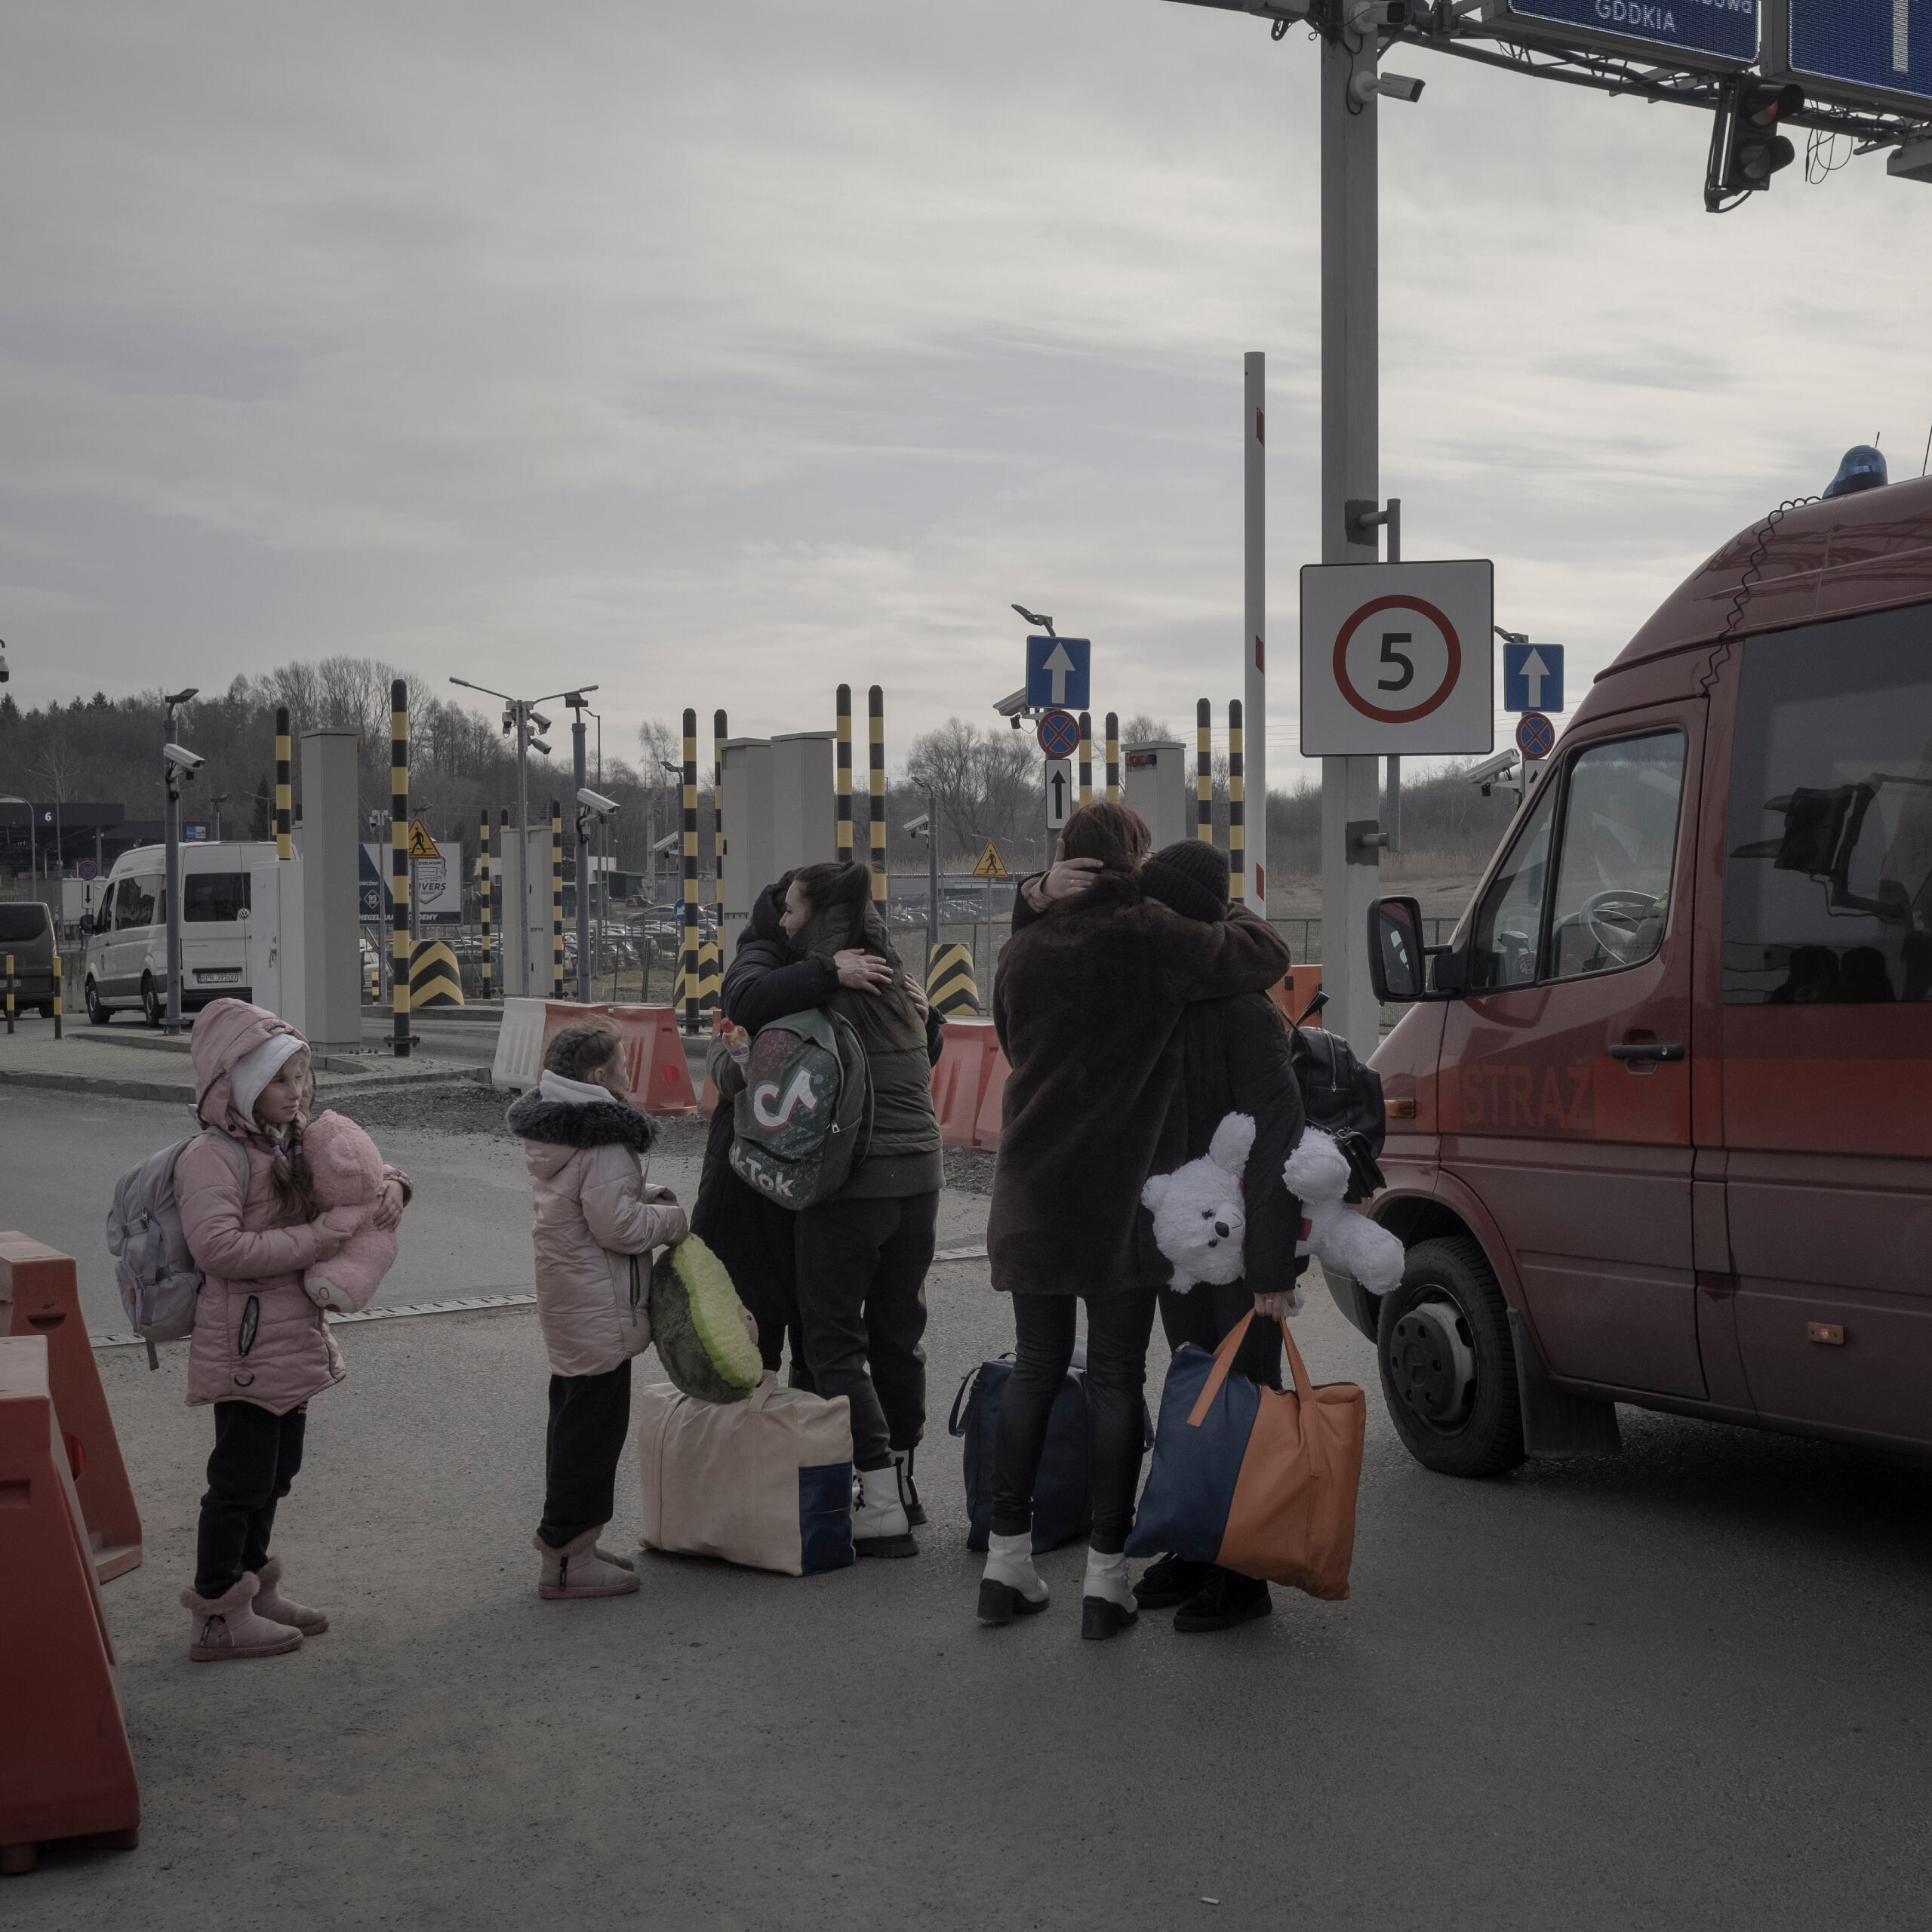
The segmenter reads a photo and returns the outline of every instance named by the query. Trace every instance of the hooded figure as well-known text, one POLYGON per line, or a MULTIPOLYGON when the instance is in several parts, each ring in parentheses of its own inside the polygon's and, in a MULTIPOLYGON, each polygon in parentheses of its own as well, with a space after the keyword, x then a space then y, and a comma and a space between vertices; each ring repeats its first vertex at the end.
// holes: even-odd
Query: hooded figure
MULTIPOLYGON (((191 1344, 187 1401, 192 1406, 240 1399, 281 1416, 345 1377, 343 1361, 319 1309, 303 1288, 303 1272, 318 1259, 318 1241, 306 1220, 288 1223, 271 1180, 271 1168, 288 1150, 255 1121, 254 1103, 285 1062, 308 1044, 297 1030, 269 1011, 236 999, 213 1001, 195 1020, 191 1049, 198 1119, 242 1146, 248 1155, 248 1179, 245 1189, 232 1147, 211 1134, 190 1143, 177 1161, 174 1183, 185 1238, 205 1276, 191 1344)), ((383 1178, 410 1186, 401 1171, 386 1165, 383 1178)))

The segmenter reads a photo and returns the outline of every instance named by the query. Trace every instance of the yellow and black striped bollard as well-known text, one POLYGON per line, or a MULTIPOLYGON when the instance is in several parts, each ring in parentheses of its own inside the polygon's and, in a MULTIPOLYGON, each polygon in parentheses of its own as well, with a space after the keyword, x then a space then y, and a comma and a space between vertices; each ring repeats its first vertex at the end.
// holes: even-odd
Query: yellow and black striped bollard
POLYGON ((480 977, 481 998, 490 1000, 492 991, 491 921, 491 859, 490 813, 487 806, 480 811, 478 878, 481 933, 480 977))
POLYGON ((1233 700, 1229 705, 1229 853, 1231 902, 1244 903, 1245 853, 1243 709, 1241 700, 1233 700))
POLYGON ((884 734, 882 688, 875 685, 869 689, 870 860, 873 870, 872 897, 875 903, 883 903, 888 897, 886 801, 884 755, 884 734))
POLYGON ((275 831, 277 861, 287 862, 293 857, 291 827, 291 714, 288 707, 281 706, 276 710, 275 831))
POLYGON ((1084 710, 1078 715, 1079 737, 1078 772, 1078 803, 1083 808, 1092 803, 1092 726, 1091 713, 1084 710))
POLYGON ((850 685, 841 684, 836 689, 835 835, 837 857, 841 863, 851 863, 854 855, 851 768, 851 695, 850 685))
POLYGON ((721 946, 724 937, 725 861, 727 853, 723 816, 724 783, 723 749, 728 729, 727 712, 721 708, 714 711, 713 730, 714 755, 712 820, 712 846, 714 863, 714 908, 717 939, 721 946))
POLYGON ((565 995, 565 960, 562 888, 563 825, 561 801, 553 798, 551 804, 552 859, 552 998, 561 1001, 565 995))
POLYGON ((9 953, 5 957, 5 1018, 7 1034, 11 1036, 14 1034, 16 1029, 16 1018, 14 980, 14 956, 9 953))
POLYGON ((683 928, 681 950, 681 969, 685 975, 685 1021, 687 1032, 695 1037, 700 1025, 697 990, 699 944, 697 713, 693 707, 683 712, 683 928))
POLYGON ((408 734, 406 682, 398 678, 392 685, 392 957, 394 1057, 405 1060, 410 1054, 410 880, 408 851, 408 734))
POLYGON ((1211 706, 1209 700, 1204 699, 1197 703, 1196 837, 1201 841, 1212 842, 1211 706))
POLYGON ((1117 714, 1109 712, 1106 715, 1105 766, 1105 795, 1107 800, 1118 801, 1121 796, 1121 783, 1119 730, 1117 714))
POLYGON ((53 958, 53 998, 54 1036, 57 1040, 63 1038, 63 961, 57 946, 53 958))
POLYGON ((974 973, 972 952, 966 945, 954 943, 934 947, 927 979, 927 995, 934 1009, 948 1017, 976 1016, 979 1011, 979 997, 974 973))

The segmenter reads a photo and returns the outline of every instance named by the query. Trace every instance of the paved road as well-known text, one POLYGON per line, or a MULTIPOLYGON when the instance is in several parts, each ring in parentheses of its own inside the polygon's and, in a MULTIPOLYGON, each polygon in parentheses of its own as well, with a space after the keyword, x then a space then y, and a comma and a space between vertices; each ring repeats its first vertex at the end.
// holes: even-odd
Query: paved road
MULTIPOLYGON (((494 1058, 498 1027, 494 1022, 436 1018, 432 1012, 413 1015, 413 1029, 425 1053, 472 1065, 490 1065, 494 1058)), ((362 1038, 366 1046, 379 1047, 393 1039, 392 1017, 377 1018, 365 1008, 362 1024, 362 1038)), ((694 1086, 701 1086, 703 1078, 703 1060, 709 1040, 686 1041, 686 1051, 694 1086)))
MULTIPOLYGON (((1078 1551, 1045 1560, 1057 1601, 1045 1616, 996 1632, 977 1628, 956 1447, 940 1432, 959 1376, 1011 1337, 980 1262, 937 1268, 930 1287, 931 1411, 920 1475, 933 1518, 919 1558, 796 1580, 652 1557, 637 1595, 607 1604, 543 1605, 533 1591, 546 1369, 529 1315, 437 1318, 340 1330, 350 1379, 315 1403, 306 1463, 278 1531, 293 1585, 336 1621, 298 1657, 229 1671, 189 1666, 175 1595, 187 1577, 209 1422, 182 1404, 183 1352, 103 1352, 102 1369, 148 1531, 148 1561, 105 1592, 146 1807, 140 1851, 60 1855, 9 1887, 45 1932, 109 1925, 515 1927, 568 1920, 694 1928, 1247 1927, 1546 1930, 1919 1928, 1932 1836, 1932 1475, 1867 1454, 1626 1410, 1624 1457, 1538 1466, 1485 1484, 1430 1476, 1403 1454, 1373 1395, 1352 1598, 1324 1605, 1280 1591, 1272 1619, 1220 1638, 1180 1638, 1158 1617, 1105 1646, 1078 1639, 1078 1551)), ((5 1220, 93 1226, 103 1175, 155 1142, 169 1109, 35 1093, 6 1097, 5 1220)), ((476 1137, 383 1136, 426 1185, 410 1223, 408 1299, 465 1271, 468 1238, 527 1254, 522 1176, 476 1137)), ((1372 1352, 1318 1294, 1297 1330, 1318 1378, 1374 1382, 1372 1352)), ((635 1541, 638 1497, 626 1462, 611 1540, 635 1541)), ((950 1240, 984 1201, 949 1195, 950 1240)))

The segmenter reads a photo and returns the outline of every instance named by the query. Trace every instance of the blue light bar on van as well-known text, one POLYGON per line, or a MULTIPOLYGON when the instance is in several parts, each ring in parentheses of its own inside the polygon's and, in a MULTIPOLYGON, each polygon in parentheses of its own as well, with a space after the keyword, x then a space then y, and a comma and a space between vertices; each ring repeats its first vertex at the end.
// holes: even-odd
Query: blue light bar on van
POLYGON ((1845 454, 1834 478, 1822 494, 1828 500, 1887 485, 1889 481, 1886 461, 1882 454, 1875 446, 1860 445, 1852 448, 1845 454))

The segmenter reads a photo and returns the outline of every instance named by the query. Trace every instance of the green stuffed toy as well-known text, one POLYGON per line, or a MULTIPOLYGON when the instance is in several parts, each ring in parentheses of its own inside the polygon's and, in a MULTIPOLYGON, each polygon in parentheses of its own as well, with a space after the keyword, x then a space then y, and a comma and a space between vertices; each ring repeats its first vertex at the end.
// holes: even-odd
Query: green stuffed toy
POLYGON ((743 1307, 724 1264, 703 1241, 694 1236, 661 1254, 649 1277, 648 1317, 660 1361, 678 1390, 698 1400, 724 1404, 746 1398, 764 1374, 761 1357, 748 1328, 743 1307))

